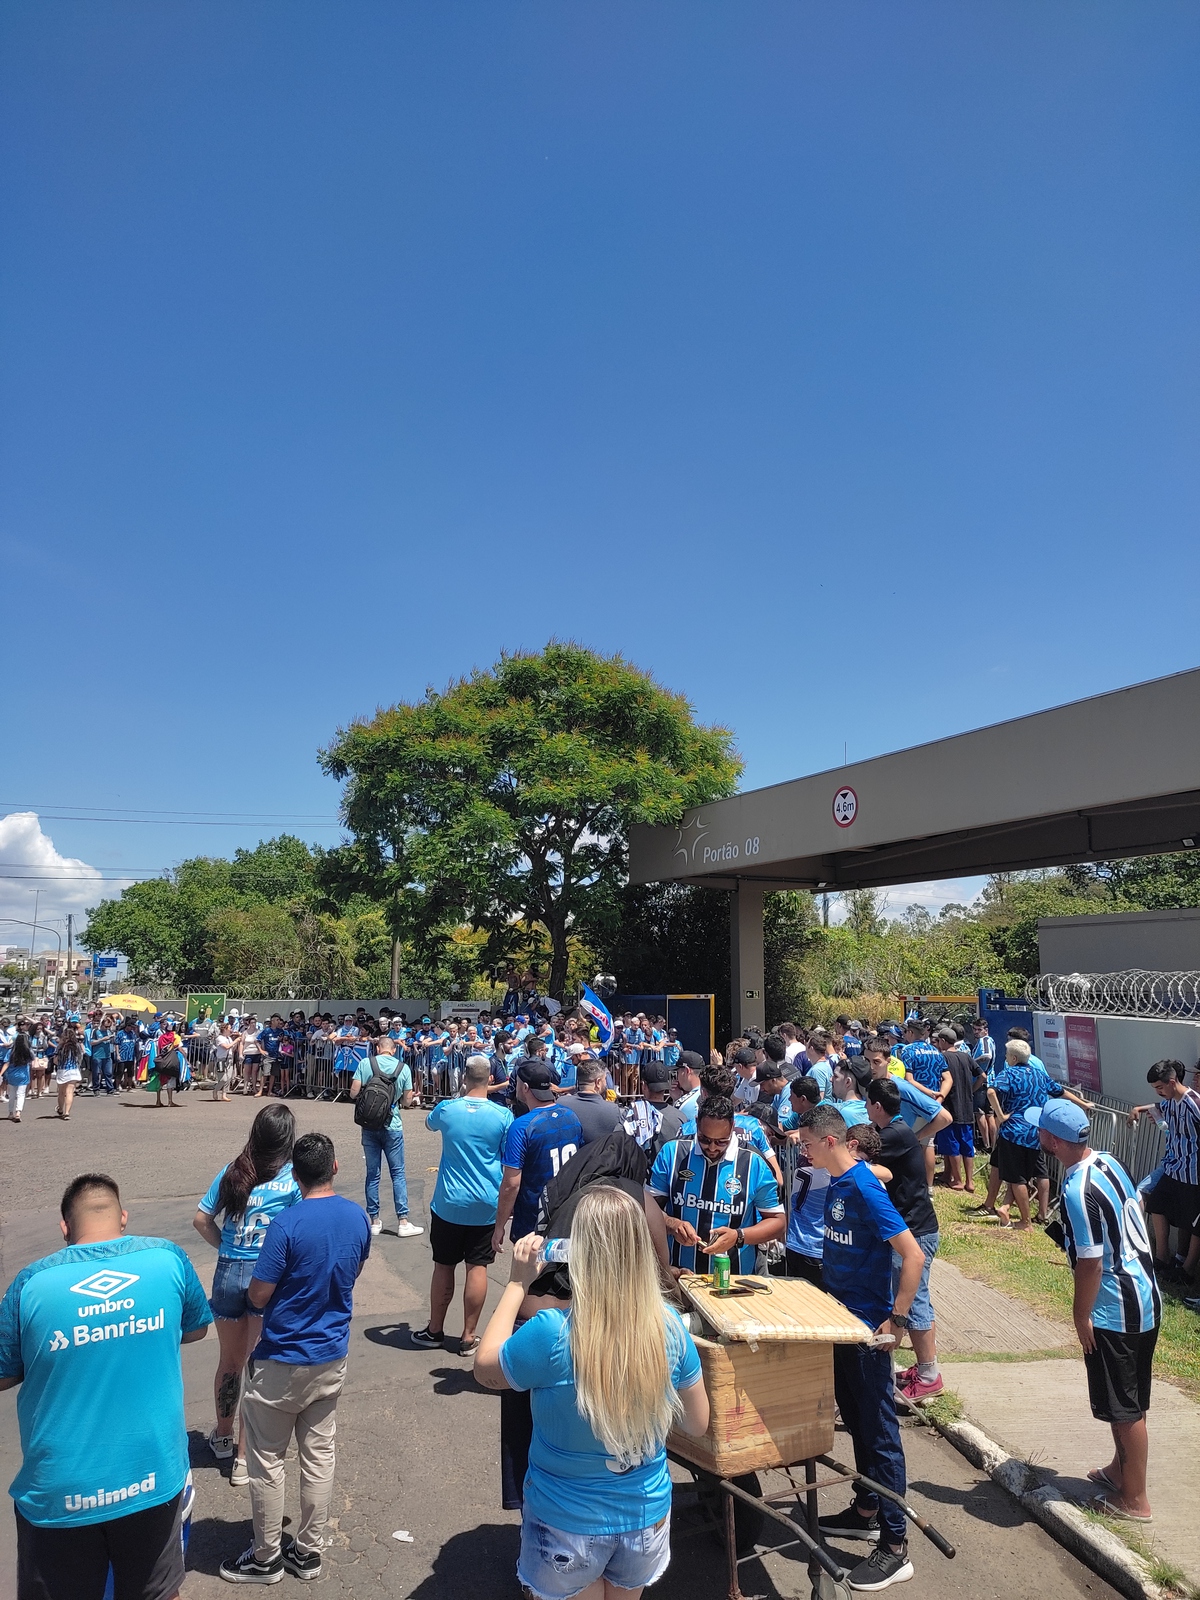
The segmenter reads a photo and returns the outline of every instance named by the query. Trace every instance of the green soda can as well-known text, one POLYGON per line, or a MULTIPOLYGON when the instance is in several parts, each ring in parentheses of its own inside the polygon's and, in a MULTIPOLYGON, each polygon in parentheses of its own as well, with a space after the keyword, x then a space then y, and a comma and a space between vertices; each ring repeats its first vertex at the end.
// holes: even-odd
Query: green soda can
POLYGON ((719 1254, 712 1257, 712 1282, 715 1293, 719 1295, 727 1295, 730 1289, 731 1273, 731 1265, 729 1256, 725 1254, 719 1254))

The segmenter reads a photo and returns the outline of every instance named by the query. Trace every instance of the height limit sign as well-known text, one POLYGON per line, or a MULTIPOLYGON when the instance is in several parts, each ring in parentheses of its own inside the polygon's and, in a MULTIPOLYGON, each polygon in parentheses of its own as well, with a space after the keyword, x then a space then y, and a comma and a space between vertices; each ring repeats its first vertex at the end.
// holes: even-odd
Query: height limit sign
POLYGON ((848 786, 842 786, 835 795, 832 808, 834 821, 839 827, 848 828, 855 820, 858 808, 858 798, 854 789, 848 786))

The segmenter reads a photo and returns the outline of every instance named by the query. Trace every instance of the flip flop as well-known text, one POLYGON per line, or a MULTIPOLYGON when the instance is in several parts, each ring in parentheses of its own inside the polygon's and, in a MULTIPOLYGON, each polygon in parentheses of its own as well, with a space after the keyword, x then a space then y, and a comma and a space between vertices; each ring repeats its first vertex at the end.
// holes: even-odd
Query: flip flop
POLYGON ((1143 1525, 1153 1523, 1153 1515, 1145 1516, 1135 1515, 1114 1504, 1102 1495, 1092 1501, 1091 1509, 1100 1514, 1119 1521, 1143 1525))
POLYGON ((1115 1493, 1119 1493, 1118 1485, 1111 1479, 1104 1468, 1090 1470, 1086 1475, 1088 1479, 1102 1489, 1115 1493))
POLYGON ((481 1338, 477 1336, 469 1341, 460 1341, 460 1345, 458 1353, 462 1357, 474 1356, 480 1347, 481 1342, 481 1338))

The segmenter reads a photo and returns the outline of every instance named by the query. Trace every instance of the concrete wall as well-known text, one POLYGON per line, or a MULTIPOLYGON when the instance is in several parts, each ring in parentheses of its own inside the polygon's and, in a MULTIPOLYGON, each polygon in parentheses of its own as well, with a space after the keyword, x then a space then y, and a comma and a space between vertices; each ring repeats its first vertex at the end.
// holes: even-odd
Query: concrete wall
POLYGON ((1146 1080, 1147 1069, 1156 1061, 1164 1058, 1180 1060, 1190 1069, 1200 1060, 1200 1023, 1099 1016, 1096 1020, 1103 1094, 1135 1104, 1148 1104, 1155 1098, 1146 1080))
POLYGON ((1181 910, 1157 911, 1123 911, 1109 917, 1038 917, 1038 958, 1042 972, 1124 972, 1138 966, 1149 972, 1200 972, 1200 908, 1188 907, 1181 910))

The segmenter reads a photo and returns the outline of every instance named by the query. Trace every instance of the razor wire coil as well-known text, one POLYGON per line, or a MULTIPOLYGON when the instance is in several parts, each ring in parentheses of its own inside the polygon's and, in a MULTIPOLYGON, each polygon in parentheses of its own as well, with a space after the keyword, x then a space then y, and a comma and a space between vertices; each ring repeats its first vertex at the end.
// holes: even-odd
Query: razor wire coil
POLYGON ((1200 1018, 1200 972, 1169 972, 1130 969, 1111 973, 1043 974, 1028 981, 1025 994, 1035 1009, 1061 1014, 1070 1013, 1173 1019, 1200 1018))

